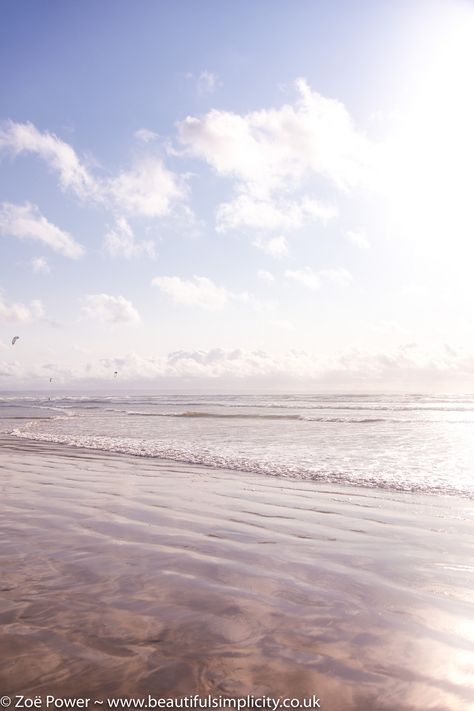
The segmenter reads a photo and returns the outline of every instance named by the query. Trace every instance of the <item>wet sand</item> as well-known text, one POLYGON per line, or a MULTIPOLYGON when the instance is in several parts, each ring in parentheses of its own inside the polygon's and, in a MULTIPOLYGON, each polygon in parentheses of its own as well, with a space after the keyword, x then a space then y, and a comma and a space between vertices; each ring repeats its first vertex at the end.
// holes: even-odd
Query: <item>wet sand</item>
POLYGON ((0 441, 0 694, 76 696, 180 696, 186 694, 242 696, 246 694, 297 697, 317 695, 326 711, 377 710, 468 711, 474 704, 474 663, 473 504, 467 500, 325 485, 206 468, 3 437, 0 441))

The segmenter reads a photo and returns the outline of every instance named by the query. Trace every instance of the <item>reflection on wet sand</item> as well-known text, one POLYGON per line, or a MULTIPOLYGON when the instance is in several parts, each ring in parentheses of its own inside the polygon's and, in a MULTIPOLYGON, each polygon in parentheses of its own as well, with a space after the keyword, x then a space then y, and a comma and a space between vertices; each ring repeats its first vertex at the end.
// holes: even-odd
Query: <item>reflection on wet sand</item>
POLYGON ((473 704, 474 626, 470 538, 472 503, 463 500, 327 486, 188 466, 5 438, 1 442, 0 492, 3 514, 0 530, 0 622, 0 693, 48 694, 75 696, 138 695, 175 696, 190 694, 320 697, 322 708, 333 711, 358 709, 467 710, 473 704))

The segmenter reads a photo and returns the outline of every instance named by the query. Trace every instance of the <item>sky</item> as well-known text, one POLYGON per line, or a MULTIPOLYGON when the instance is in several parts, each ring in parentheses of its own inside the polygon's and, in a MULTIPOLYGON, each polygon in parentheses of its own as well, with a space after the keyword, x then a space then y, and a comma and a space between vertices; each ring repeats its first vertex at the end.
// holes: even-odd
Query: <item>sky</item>
POLYGON ((147 389, 172 388, 389 391, 474 391, 474 312, 472 177, 474 161, 474 3, 462 0, 372 0, 222 1, 95 0, 2 0, 0 7, 0 389, 129 387, 147 389))

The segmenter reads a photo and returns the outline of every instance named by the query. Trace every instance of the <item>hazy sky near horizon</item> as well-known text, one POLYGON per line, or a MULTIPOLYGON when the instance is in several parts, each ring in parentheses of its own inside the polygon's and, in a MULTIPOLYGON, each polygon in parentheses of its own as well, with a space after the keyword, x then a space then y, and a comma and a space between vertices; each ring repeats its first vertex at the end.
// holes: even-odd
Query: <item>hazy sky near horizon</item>
POLYGON ((267 1, 239 3, 143 0, 66 1, 3 0, 0 11, 0 389, 43 386, 50 380, 64 387, 110 384, 117 369, 122 384, 146 387, 175 384, 376 389, 471 389, 474 372, 472 167, 474 163, 474 3, 458 0, 267 1))

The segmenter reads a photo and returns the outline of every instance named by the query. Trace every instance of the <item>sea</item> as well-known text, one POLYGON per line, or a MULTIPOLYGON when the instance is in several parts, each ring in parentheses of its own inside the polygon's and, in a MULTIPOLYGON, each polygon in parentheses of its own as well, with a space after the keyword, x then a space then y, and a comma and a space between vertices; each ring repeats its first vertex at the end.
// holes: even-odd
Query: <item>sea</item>
POLYGON ((474 500, 474 395, 290 394, 188 394, 150 393, 81 394, 52 391, 48 393, 0 393, 0 432, 23 438, 152 458, 205 465, 214 469, 229 469, 285 479, 305 480, 378 489, 459 496, 474 500))

